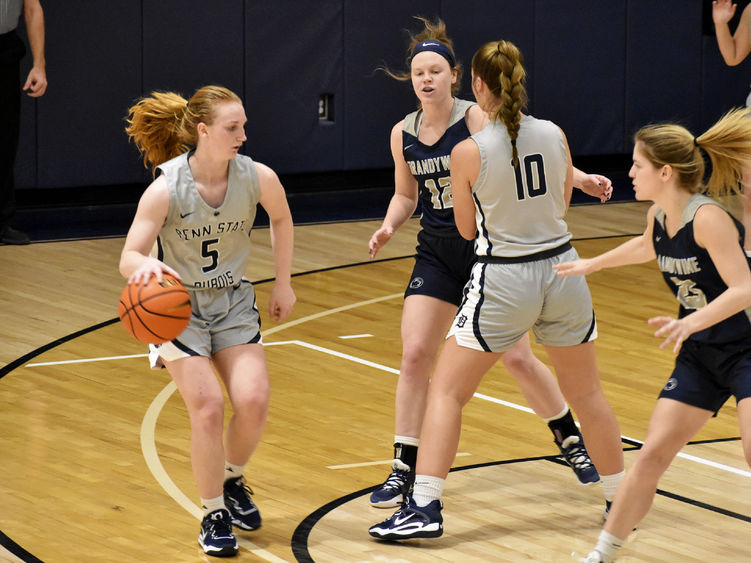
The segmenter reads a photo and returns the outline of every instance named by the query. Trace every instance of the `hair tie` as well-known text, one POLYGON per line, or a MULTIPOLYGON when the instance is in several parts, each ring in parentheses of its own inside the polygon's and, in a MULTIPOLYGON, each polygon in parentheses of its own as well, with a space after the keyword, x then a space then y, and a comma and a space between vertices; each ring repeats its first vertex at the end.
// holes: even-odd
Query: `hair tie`
POLYGON ((700 146, 698 141, 696 137, 693 138, 693 143, 695 147, 699 147, 700 146))
POLYGON ((441 42, 432 40, 430 41, 423 41, 417 44, 412 51, 410 60, 414 58, 416 54, 426 51, 434 52, 444 57, 448 61, 451 68, 453 69, 456 65, 454 56, 449 47, 441 42))
POLYGON ((514 148, 516 145, 516 139, 511 139, 511 144, 514 148))

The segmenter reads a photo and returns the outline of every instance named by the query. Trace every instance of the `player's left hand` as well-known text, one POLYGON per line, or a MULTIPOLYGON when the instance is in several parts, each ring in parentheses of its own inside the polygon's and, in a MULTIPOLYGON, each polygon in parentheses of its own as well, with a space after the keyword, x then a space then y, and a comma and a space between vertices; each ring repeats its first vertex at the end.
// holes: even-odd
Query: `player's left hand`
POLYGON ((648 325, 661 327, 653 335, 658 338, 665 337, 659 348, 664 350, 670 342, 675 342, 672 352, 677 354, 680 349, 682 344, 695 330, 690 326, 690 322, 687 317, 680 319, 667 316, 659 316, 648 319, 648 325))
POLYGON ((577 186, 585 193, 593 197, 600 199, 601 203, 608 201, 612 197, 613 189, 611 180, 604 176, 597 174, 586 174, 584 177, 584 181, 581 182, 581 186, 577 186))
POLYGON ((296 301, 296 297, 290 284, 281 284, 275 283, 270 296, 268 314, 275 321, 282 321, 289 315, 296 301))

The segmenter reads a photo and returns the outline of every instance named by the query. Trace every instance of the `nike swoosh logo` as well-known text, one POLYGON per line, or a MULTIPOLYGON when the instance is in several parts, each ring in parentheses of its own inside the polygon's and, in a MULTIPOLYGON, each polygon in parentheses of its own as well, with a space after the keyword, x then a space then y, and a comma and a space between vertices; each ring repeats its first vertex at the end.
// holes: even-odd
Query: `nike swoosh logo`
POLYGON ((194 211, 190 211, 192 212, 184 213, 186 214, 180 213, 180 218, 183 219, 188 216, 194 213, 194 211))
POLYGON ((414 146, 414 143, 413 143, 411 144, 410 144, 406 146, 405 146, 403 150, 407 150, 413 146, 414 146))
POLYGON ((396 517, 394 520, 394 524, 395 526, 399 526, 411 519, 414 515, 415 514, 409 514, 405 516, 396 517))
POLYGON ((660 236, 656 236, 655 239, 656 242, 659 242, 660 241, 662 237, 660 236))

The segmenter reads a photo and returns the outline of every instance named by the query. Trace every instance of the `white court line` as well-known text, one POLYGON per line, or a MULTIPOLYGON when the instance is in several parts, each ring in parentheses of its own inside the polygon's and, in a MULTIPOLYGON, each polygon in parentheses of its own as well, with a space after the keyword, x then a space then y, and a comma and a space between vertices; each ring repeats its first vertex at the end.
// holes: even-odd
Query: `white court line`
MULTIPOLYGON (((353 356, 301 341, 294 340, 285 342, 287 343, 294 344, 342 358, 387 372, 398 374, 398 370, 365 360, 353 356)), ((751 472, 742 470, 723 464, 688 454, 680 452, 676 456, 698 463, 747 477, 751 477, 751 472)), ((531 408, 479 393, 475 393, 474 397, 528 413, 535 414, 531 408)), ((643 444, 643 442, 626 436, 620 436, 623 438, 638 443, 643 444)))
POLYGON ((129 355, 105 357, 70 360, 49 362, 31 363, 25 365, 26 368, 33 367, 56 365, 80 363, 94 362, 115 360, 147 357, 149 354, 137 354, 135 355, 129 355))
MULTIPOLYGON (((338 465, 327 466, 328 469, 336 470, 341 469, 346 469, 363 467, 379 465, 390 465, 394 462, 393 458, 388 460, 384 460, 358 463, 338 465)), ((472 455, 471 453, 465 452, 457 452, 456 457, 463 457, 472 455)))
POLYGON ((337 337, 344 340, 347 339, 355 339, 371 337, 374 335, 370 334, 366 333, 367 334, 347 335, 337 337))
MULTIPOLYGON (((154 437, 154 431, 159 414, 167 400, 176 389, 174 383, 170 382, 155 398, 145 414, 141 428, 142 451, 147 464, 155 479, 170 496, 190 513, 201 519, 201 510, 185 496, 174 483, 164 469, 159 459, 154 437)), ((351 309, 403 296, 401 292, 332 309, 278 325, 262 332, 263 337, 299 324, 351 309)), ((332 350, 300 341, 296 340, 263 344, 267 346, 292 343, 394 374, 399 374, 397 370, 332 350)), ((240 537, 238 543, 259 557, 268 561, 283 562, 283 560, 240 537)), ((724 470, 748 476, 751 474, 717 463, 679 453, 679 456, 724 470)), ((477 393, 478 398, 487 400, 526 412, 534 412, 529 408, 477 393)))
MULTIPOLYGON (((164 405, 176 389, 174 382, 170 382, 155 398, 147 410, 142 421, 140 437, 143 455, 147 465, 158 484, 181 506, 188 512, 200 520, 202 516, 202 512, 175 484, 165 470, 159 458, 155 441, 155 426, 164 405)), ((375 303, 402 296, 401 292, 332 309, 275 326, 261 333, 263 337, 296 325, 329 315, 350 309, 375 303)), ((286 563, 284 560, 259 547, 242 537, 238 537, 238 544, 263 560, 279 563, 286 563)), ((279 345, 285 342, 264 344, 264 346, 279 345)))

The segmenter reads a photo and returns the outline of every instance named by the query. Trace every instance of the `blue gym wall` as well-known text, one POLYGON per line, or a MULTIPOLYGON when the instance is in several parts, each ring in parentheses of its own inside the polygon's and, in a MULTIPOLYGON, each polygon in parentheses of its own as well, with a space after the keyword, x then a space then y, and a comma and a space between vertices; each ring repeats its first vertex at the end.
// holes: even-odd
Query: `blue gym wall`
MULTIPOLYGON (((751 78, 751 61, 730 69, 722 62, 713 36, 706 34, 706 6, 699 0, 432 0, 363 2, 356 0, 221 0, 109 0, 105 2, 43 2, 47 29, 48 92, 37 101, 24 96, 16 182, 20 189, 107 186, 144 183, 149 177, 123 132, 125 113, 134 100, 152 90, 175 90, 187 96, 206 83, 226 84, 245 100, 248 117, 246 152, 284 174, 359 171, 390 168, 388 137, 391 126, 416 105, 409 84, 395 81, 375 69, 384 64, 394 69, 403 69, 407 39, 405 28, 418 29, 411 15, 440 16, 445 20, 465 70, 463 94, 469 96, 468 68, 473 51, 485 41, 503 38, 517 42, 526 57, 531 112, 563 127, 575 157, 627 154, 631 151, 630 137, 639 126, 654 120, 677 120, 699 132, 734 105, 743 105, 751 78), (334 122, 319 122, 316 112, 320 93, 334 94, 334 122)), ((21 68, 25 76, 31 62, 28 55, 21 68)))

